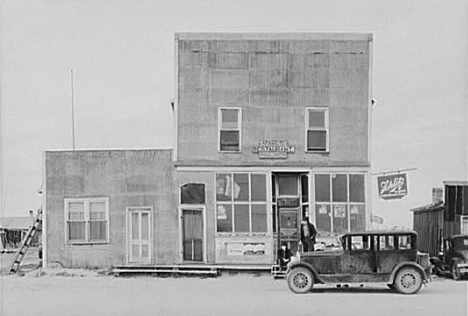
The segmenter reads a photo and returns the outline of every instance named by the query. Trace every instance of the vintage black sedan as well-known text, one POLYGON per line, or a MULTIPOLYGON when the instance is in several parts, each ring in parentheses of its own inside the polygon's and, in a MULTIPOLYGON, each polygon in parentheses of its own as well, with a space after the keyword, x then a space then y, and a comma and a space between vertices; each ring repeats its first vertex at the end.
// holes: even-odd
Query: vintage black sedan
POLYGON ((431 263, 433 263, 435 267, 434 269, 436 274, 441 275, 445 274, 448 272, 454 280, 458 280, 462 277, 468 274, 468 235, 455 235, 451 237, 444 240, 443 247, 443 251, 440 253, 438 258, 431 258, 431 263))
POLYGON ((295 293, 305 293, 311 290, 315 283, 330 284, 371 283, 382 283, 402 294, 413 294, 419 292, 423 284, 429 281, 431 268, 428 254, 419 253, 417 249, 417 233, 412 231, 369 231, 367 232, 355 232, 346 234, 338 238, 336 244, 330 246, 316 247, 316 251, 298 253, 298 258, 288 266, 286 277, 289 288, 295 293))

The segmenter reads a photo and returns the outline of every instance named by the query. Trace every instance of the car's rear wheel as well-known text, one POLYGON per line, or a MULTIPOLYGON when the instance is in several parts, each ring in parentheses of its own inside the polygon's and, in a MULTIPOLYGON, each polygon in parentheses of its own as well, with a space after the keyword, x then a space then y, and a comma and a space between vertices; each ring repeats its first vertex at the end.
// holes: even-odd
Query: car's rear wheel
POLYGON ((412 267, 403 267, 397 274, 394 282, 395 290, 402 294, 414 294, 418 292, 421 288, 423 283, 423 279, 422 278, 421 273, 412 267))
POLYGON ((307 269, 303 267, 298 267, 290 271, 287 276, 287 282, 290 289, 292 292, 300 294, 305 293, 311 290, 314 284, 314 279, 312 273, 307 269))
POLYGON ((453 261, 450 268, 451 275, 453 280, 459 280, 460 278, 460 272, 458 267, 458 263, 457 261, 453 261))

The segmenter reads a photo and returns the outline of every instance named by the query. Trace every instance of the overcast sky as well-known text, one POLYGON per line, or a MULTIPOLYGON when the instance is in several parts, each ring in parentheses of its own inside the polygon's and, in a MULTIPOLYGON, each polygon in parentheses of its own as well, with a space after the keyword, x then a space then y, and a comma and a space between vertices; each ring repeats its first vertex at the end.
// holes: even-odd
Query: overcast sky
POLYGON ((0 99, 1 216, 22 216, 41 206, 42 199, 36 190, 42 186, 43 151, 49 149, 72 149, 70 68, 74 70, 74 95, 77 149, 138 148, 167 148, 173 146, 173 129, 170 102, 174 95, 174 32, 369 32, 374 34, 372 97, 377 101, 372 114, 372 171, 416 168, 409 175, 409 195, 402 200, 386 202, 378 199, 376 178, 371 181, 373 214, 384 217, 388 226, 397 225, 411 227, 411 208, 430 203, 432 187, 442 187, 444 180, 468 180, 468 93, 468 2, 464 0, 443 1, 307 0, 285 1, 281 0, 193 1, 80 1, 2 0, 0 4, 0 99))

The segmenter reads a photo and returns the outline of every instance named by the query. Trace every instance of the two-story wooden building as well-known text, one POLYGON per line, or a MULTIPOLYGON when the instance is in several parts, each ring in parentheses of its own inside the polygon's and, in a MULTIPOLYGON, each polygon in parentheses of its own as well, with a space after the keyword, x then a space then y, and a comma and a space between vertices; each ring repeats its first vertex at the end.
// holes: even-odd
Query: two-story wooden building
POLYGON ((112 150, 45 152, 45 191, 44 212, 46 236, 46 263, 57 261, 68 267, 106 266, 136 263, 159 264, 205 263, 210 265, 269 264, 274 263, 278 240, 289 242, 293 250, 297 247, 298 229, 301 219, 315 223, 320 234, 335 234, 368 228, 370 220, 370 152, 372 34, 223 34, 186 33, 175 35, 176 64, 176 94, 174 98, 175 143, 173 150, 116 151, 112 150))

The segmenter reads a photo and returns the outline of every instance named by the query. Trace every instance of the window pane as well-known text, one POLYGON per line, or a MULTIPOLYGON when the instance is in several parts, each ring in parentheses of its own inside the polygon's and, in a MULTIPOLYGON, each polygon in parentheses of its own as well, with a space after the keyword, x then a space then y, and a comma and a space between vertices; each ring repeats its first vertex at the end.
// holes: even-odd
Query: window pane
POLYGON ((398 249, 412 249, 411 240, 411 236, 398 236, 398 249))
POLYGON ((315 197, 317 202, 330 202, 330 175, 326 174, 316 174, 315 177, 315 197))
POLYGON ((149 245, 142 245, 142 249, 141 247, 142 253, 142 258, 148 258, 149 256, 149 245))
POLYGON ((239 131, 231 131, 221 130, 220 133, 220 150, 223 151, 239 151, 239 131))
POLYGON ((106 230, 106 226, 107 222, 105 221, 93 221, 89 223, 90 225, 90 240, 105 240, 107 239, 106 230))
POLYGON ((139 213, 133 212, 132 215, 132 239, 140 239, 139 226, 139 213))
POLYGON ((324 128, 325 126, 325 112, 323 111, 313 110, 309 110, 309 126, 310 128, 319 127, 324 128))
POLYGON ((202 239, 203 231, 203 225, 202 212, 194 210, 184 210, 183 220, 184 222, 184 239, 202 239))
POLYGON ((272 193, 272 202, 276 203, 276 177, 273 175, 272 175, 271 179, 272 187, 271 189, 272 193))
POLYGON ((394 236, 390 236, 388 235, 386 236, 380 236, 380 240, 379 249, 383 251, 388 250, 393 250, 395 249, 394 244, 394 236))
POLYGON ((218 204, 217 207, 217 231, 220 232, 232 232, 232 206, 230 205, 222 204, 218 204))
POLYGON ((265 175, 257 174, 252 174, 251 177, 251 182, 252 180, 251 187, 251 200, 254 201, 266 201, 266 177, 265 175))
POLYGON ((277 210, 276 205, 273 205, 272 208, 272 230, 275 234, 277 231, 277 210))
POLYGON ((347 176, 344 174, 337 174, 332 176, 332 190, 333 202, 346 202, 348 201, 347 196, 347 176))
POLYGON ((348 222, 347 205, 345 204, 335 204, 337 205, 333 205, 333 231, 336 233, 343 233, 348 232, 348 222))
POLYGON ((90 219, 93 220, 106 220, 106 213, 105 202, 91 202, 89 203, 90 211, 90 219))
POLYGON ((370 240, 369 236, 351 236, 351 249, 354 250, 369 250, 370 248, 370 240))
POLYGON ((349 177, 350 202, 365 202, 364 178, 364 175, 356 175, 351 174, 349 177))
POLYGON ((308 198, 308 176, 306 175, 302 175, 301 177, 302 201, 303 203, 307 203, 309 199, 308 198))
POLYGON ((307 135, 307 150, 312 151, 316 150, 317 151, 326 151, 326 147, 327 131, 308 130, 307 135))
POLYGON ((249 201, 249 178, 248 174, 234 174, 234 200, 237 201, 249 201))
POLYGON ((249 213, 249 205, 234 205, 234 226, 235 232, 249 232, 250 228, 249 213))
POLYGON ((279 196, 280 195, 298 196, 298 181, 296 176, 290 176, 282 175, 278 177, 279 192, 279 196))
POLYGON ((267 218, 266 205, 252 205, 252 232, 266 232, 267 230, 267 218))
POLYGON ((222 119, 221 128, 224 129, 237 129, 238 127, 238 116, 239 110, 237 109, 222 109, 221 111, 222 115, 222 119))
POLYGON ((217 201, 231 201, 232 199, 232 179, 230 175, 228 174, 217 174, 216 177, 216 197, 217 201))
POLYGON ((69 233, 69 240, 73 241, 74 240, 85 240, 85 223, 84 221, 82 222, 70 222, 68 223, 69 233))
POLYGON ((352 232, 365 230, 365 205, 351 205, 350 208, 350 229, 352 232))
POLYGON ((138 258, 140 257, 140 253, 139 252, 140 248, 138 244, 134 244, 133 246, 132 244, 132 257, 134 258, 138 258))
POLYGON ((322 232, 326 232, 330 233, 331 231, 331 216, 330 205, 322 204, 316 204, 315 212, 316 222, 316 227, 317 231, 322 232))
POLYGON ((181 203, 184 204, 204 204, 205 202, 205 184, 189 183, 184 185, 180 188, 181 199, 181 203))
POLYGON ((69 202, 68 207, 69 216, 69 220, 76 221, 84 220, 84 202, 69 202))
POLYGON ((283 229, 296 229, 298 228, 297 217, 297 213, 293 212, 281 212, 280 210, 280 228, 283 229))
POLYGON ((142 234, 141 239, 144 240, 148 240, 149 238, 149 214, 147 213, 141 213, 141 228, 142 234))

